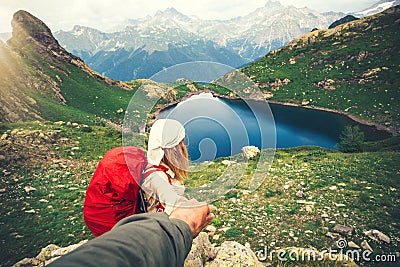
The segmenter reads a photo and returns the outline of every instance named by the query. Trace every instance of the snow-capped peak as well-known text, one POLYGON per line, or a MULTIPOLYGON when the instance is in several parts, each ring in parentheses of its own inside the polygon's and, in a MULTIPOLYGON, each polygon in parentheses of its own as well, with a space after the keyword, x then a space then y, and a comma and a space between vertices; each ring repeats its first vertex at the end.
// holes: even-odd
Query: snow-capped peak
POLYGON ((383 0, 379 2, 364 10, 354 13, 355 16, 362 17, 373 15, 383 11, 387 9, 397 5, 400 4, 400 0, 383 0))

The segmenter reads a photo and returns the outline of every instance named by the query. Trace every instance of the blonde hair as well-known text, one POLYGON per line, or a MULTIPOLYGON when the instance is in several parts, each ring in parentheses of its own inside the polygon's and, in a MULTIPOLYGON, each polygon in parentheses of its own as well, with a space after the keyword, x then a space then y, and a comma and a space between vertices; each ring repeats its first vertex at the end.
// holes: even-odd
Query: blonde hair
POLYGON ((164 157, 162 158, 162 162, 168 166, 174 173, 175 174, 175 178, 179 180, 180 181, 182 181, 187 178, 188 174, 188 168, 189 164, 188 157, 188 153, 184 140, 184 138, 179 144, 172 148, 165 148, 164 151, 164 157))

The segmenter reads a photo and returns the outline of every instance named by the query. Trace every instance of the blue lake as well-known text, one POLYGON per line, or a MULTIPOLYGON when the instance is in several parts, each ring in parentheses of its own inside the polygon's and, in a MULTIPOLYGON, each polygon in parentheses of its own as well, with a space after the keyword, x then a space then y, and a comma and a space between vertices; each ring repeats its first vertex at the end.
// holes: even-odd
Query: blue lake
POLYGON ((388 132, 379 131, 374 127, 357 123, 346 116, 330 112, 297 107, 287 106, 255 101, 231 100, 216 98, 205 94, 205 96, 196 96, 163 110, 159 113, 158 118, 172 118, 178 120, 186 127, 186 142, 188 146, 189 155, 192 161, 201 161, 212 160, 219 157, 228 156, 240 153, 243 146, 252 145, 262 148, 284 148, 309 145, 314 146, 319 146, 331 149, 336 149, 336 145, 345 126, 358 125, 363 132, 367 141, 383 139, 389 136, 388 132))

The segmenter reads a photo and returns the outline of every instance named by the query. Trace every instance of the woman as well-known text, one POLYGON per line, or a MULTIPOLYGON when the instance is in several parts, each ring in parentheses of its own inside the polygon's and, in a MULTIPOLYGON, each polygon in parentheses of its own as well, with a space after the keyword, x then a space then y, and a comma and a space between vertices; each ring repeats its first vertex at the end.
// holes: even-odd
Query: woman
POLYGON ((149 136, 147 158, 148 164, 144 173, 144 178, 141 186, 146 195, 148 203, 148 212, 156 212, 164 211, 169 215, 177 206, 180 201, 187 199, 183 197, 184 191, 184 181, 187 177, 188 165, 188 153, 184 142, 185 134, 185 130, 181 123, 175 120, 167 119, 160 119, 155 122, 151 128, 149 136))
POLYGON ((160 212, 164 211, 169 215, 177 207, 179 202, 187 200, 183 196, 184 191, 183 180, 187 177, 188 159, 188 154, 184 143, 185 131, 182 125, 177 120, 161 119, 154 123, 151 129, 149 137, 147 159, 143 150, 135 146, 116 147, 108 151, 99 163, 86 192, 84 207, 84 219, 87 226, 96 237, 108 231, 120 220, 133 214, 147 211, 154 212, 160 212), (141 193, 139 187, 140 181, 142 190, 146 193, 148 199, 146 209, 141 209, 140 200, 141 193))

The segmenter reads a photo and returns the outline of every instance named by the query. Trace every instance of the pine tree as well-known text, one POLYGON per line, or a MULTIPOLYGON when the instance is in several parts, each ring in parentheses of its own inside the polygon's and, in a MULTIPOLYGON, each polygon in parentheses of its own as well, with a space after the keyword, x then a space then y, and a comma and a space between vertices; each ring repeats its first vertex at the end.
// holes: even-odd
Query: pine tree
POLYGON ((362 146, 364 142, 364 133, 360 130, 358 126, 346 126, 342 133, 340 137, 340 142, 338 143, 338 147, 340 151, 345 152, 358 152, 362 151, 362 146))

